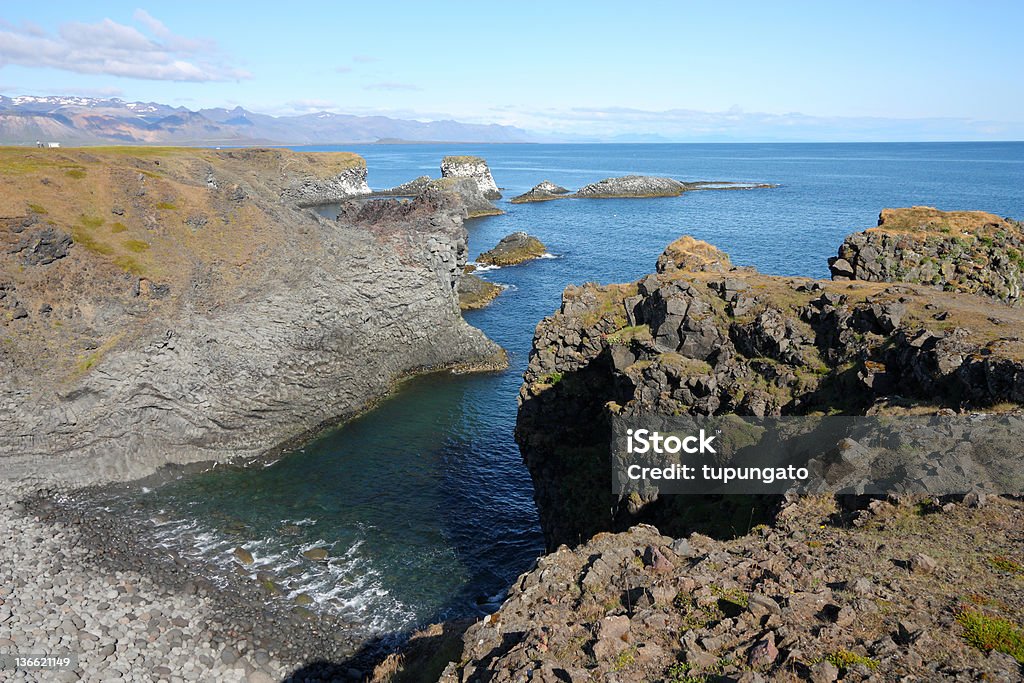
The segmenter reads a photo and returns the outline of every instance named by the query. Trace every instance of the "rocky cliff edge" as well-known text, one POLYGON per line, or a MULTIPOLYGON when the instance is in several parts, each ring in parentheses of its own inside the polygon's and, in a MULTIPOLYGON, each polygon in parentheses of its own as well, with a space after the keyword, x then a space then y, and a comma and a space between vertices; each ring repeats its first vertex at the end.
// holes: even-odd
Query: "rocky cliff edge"
POLYGON ((0 150, 0 443, 5 472, 15 478, 85 483, 142 476, 163 464, 252 457, 361 410, 405 374, 428 369, 489 367, 503 364, 503 351, 460 318, 456 290, 466 258, 465 206, 450 193, 430 192, 410 203, 390 201, 351 204, 331 223, 296 205, 364 194, 365 163, 357 155, 296 153, 282 150, 210 150, 159 148, 75 149, 71 150, 0 150))
POLYGON ((610 415, 719 415, 860 414, 890 410, 916 411, 1001 409, 1024 403, 1024 317, 1019 310, 976 295, 938 292, 924 285, 824 281, 763 275, 750 268, 733 268, 722 251, 686 237, 669 247, 659 261, 658 272, 630 284, 566 288, 560 311, 539 323, 521 391, 516 436, 533 479, 542 526, 550 548, 582 542, 599 531, 622 530, 638 522, 650 522, 671 535, 696 530, 723 534, 753 514, 748 500, 734 506, 718 501, 702 513, 688 496, 668 496, 653 500, 613 497, 608 459, 610 415))
POLYGON ((1019 304, 1024 283, 1024 227, 1019 222, 980 211, 941 211, 930 207, 916 206, 911 208, 887 209, 881 212, 876 227, 847 236, 837 255, 828 261, 832 276, 836 281, 857 280, 884 282, 900 281, 926 284, 950 291, 982 294, 1008 303, 1019 304))

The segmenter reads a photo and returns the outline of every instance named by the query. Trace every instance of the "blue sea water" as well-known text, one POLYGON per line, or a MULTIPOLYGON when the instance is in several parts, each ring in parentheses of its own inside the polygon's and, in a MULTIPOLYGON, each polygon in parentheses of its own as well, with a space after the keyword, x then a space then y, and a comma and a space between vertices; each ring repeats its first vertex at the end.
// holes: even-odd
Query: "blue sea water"
POLYGON ((486 272, 485 277, 508 287, 490 307, 465 316, 510 352, 511 368, 503 373, 468 376, 437 374, 412 380, 377 408, 271 465, 245 469, 222 467, 110 502, 144 518, 161 516, 152 539, 228 564, 235 545, 251 548, 259 566, 277 575, 287 594, 310 593, 319 608, 336 611, 382 633, 433 619, 490 609, 502 592, 543 550, 529 478, 513 438, 517 393, 536 324, 556 309, 567 284, 631 281, 650 271, 665 245, 684 233, 709 241, 729 253, 735 263, 773 274, 827 277, 826 261, 847 234, 874 225, 881 208, 914 205, 983 210, 1024 219, 1024 143, 910 143, 898 144, 481 145, 382 145, 345 147, 367 158, 371 187, 386 188, 424 174, 437 175, 440 159, 448 153, 484 156, 506 198, 498 203, 507 214, 467 223, 473 256, 513 231, 524 230, 541 238, 554 258, 486 272), (686 181, 705 180, 779 184, 773 189, 692 192, 675 199, 565 200, 514 206, 506 201, 544 179, 572 188, 607 177, 632 173, 669 176, 686 181), (302 560, 301 550, 328 545, 332 559, 325 565, 302 560))

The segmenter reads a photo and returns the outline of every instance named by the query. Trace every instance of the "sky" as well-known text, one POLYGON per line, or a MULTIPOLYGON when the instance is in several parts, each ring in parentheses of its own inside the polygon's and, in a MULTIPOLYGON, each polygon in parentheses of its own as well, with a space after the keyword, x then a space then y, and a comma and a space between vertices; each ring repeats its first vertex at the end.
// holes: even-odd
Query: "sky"
POLYGON ((0 5, 0 94, 113 96, 196 108, 233 105, 275 115, 320 111, 514 125, 547 136, 692 140, 716 137, 739 140, 946 139, 1024 140, 1024 55, 1018 34, 1024 23, 1024 1, 786 2, 567 2, 253 2, 81 2, 4 0, 0 5))

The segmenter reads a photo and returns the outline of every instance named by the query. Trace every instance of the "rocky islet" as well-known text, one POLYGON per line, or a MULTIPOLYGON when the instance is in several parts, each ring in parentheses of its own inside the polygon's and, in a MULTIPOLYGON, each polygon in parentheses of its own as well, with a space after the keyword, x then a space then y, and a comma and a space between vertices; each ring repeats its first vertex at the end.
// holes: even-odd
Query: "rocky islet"
POLYGON ((503 237, 495 247, 480 254, 475 261, 479 264, 502 267, 516 265, 531 260, 543 257, 547 253, 545 245, 537 238, 525 232, 519 231, 503 237))

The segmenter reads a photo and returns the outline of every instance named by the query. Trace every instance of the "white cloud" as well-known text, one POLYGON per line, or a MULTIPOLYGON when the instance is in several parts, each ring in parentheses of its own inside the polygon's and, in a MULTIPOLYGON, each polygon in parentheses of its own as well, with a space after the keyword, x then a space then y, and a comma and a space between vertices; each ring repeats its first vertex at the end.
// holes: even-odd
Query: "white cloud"
POLYGON ((85 74, 102 74, 135 79, 200 82, 234 80, 250 77, 248 73, 223 64, 212 41, 177 36, 161 22, 143 10, 137 10, 133 17, 139 27, 120 24, 108 18, 95 23, 68 22, 61 25, 55 36, 34 25, 14 26, 6 23, 0 24, 0 68, 9 63, 29 67, 51 68, 85 74))

